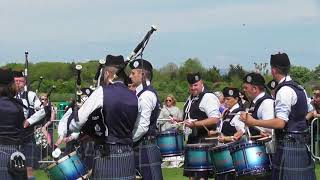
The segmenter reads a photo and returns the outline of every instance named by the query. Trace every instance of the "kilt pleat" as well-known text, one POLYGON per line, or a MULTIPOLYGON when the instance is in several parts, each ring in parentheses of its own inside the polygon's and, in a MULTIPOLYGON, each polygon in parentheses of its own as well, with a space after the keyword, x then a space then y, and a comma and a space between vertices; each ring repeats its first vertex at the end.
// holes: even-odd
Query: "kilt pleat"
POLYGON ((279 180, 316 180, 315 171, 315 165, 308 148, 306 144, 302 143, 292 142, 283 142, 277 144, 276 152, 273 156, 272 163, 272 180, 279 180))
POLYGON ((8 172, 8 168, 7 167, 11 154, 17 151, 17 146, 13 145, 0 145, 0 178, 3 180, 13 180, 11 176, 8 172))
POLYGON ((41 153, 40 147, 35 144, 34 138, 30 139, 30 140, 24 143, 22 147, 22 151, 26 157, 26 165, 27 167, 31 167, 35 169, 39 168, 39 164, 41 153))
POLYGON ((163 179, 161 167, 162 158, 161 156, 160 149, 156 143, 156 142, 151 140, 146 144, 144 144, 144 141, 140 143, 136 146, 134 147, 135 159, 136 168, 141 174, 143 178, 143 179, 152 180, 161 180, 163 179))
POLYGON ((128 145, 109 145, 110 154, 104 157, 100 157, 100 154, 98 150, 96 150, 96 154, 97 156, 94 160, 92 179, 95 180, 130 180, 134 180, 135 178, 135 174, 134 153, 132 147, 128 145))

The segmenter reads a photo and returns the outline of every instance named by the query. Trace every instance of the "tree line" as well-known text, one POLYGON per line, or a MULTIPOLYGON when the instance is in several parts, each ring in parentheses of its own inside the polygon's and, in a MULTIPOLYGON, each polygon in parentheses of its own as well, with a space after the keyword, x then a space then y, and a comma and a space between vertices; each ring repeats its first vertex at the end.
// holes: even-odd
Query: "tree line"
MULTIPOLYGON (((206 67, 202 64, 200 60, 196 58, 190 58, 180 65, 180 66, 174 63, 169 63, 162 67, 153 71, 153 86, 157 91, 161 100, 164 99, 167 94, 172 94, 176 97, 178 101, 185 101, 188 95, 188 84, 186 80, 187 73, 194 72, 201 72, 202 78, 205 82, 207 89, 214 91, 219 91, 226 86, 241 88, 242 84, 242 79, 246 73, 254 71, 259 72, 264 76, 267 82, 272 79, 269 70, 270 68, 268 63, 253 63, 253 70, 247 71, 239 64, 230 64, 227 72, 223 73, 216 66, 206 67)), ((75 63, 55 62, 41 62, 29 64, 28 77, 32 90, 36 90, 41 76, 44 78, 38 92, 47 92, 53 85, 57 87, 51 95, 51 101, 66 101, 75 95, 75 63)), ((312 70, 302 66, 292 66, 290 74, 293 78, 306 88, 307 92, 311 92, 311 87, 320 84, 320 64, 312 70)), ((97 67, 99 64, 98 59, 86 62, 76 64, 81 64, 83 68, 81 73, 82 81, 82 87, 88 87, 93 84, 93 80, 97 67)), ((4 66, 17 70, 24 70, 24 64, 10 63, 4 66)))

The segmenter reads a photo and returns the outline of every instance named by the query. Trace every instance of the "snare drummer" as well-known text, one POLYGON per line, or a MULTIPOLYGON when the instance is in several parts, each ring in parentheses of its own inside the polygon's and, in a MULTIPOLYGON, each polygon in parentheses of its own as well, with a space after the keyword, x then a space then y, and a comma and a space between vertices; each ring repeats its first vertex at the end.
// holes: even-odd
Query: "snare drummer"
POLYGON ((228 109, 223 113, 222 118, 222 122, 221 122, 219 127, 218 128, 221 133, 222 133, 219 137, 219 142, 226 143, 232 141, 236 141, 240 139, 244 133, 245 131, 245 126, 243 122, 239 120, 240 116, 240 111, 244 111, 244 107, 240 106, 239 102, 240 100, 239 94, 239 90, 236 88, 229 87, 225 87, 223 90, 223 95, 225 99, 225 105, 228 109))
MULTIPOLYGON (((240 105, 239 101, 241 101, 240 96, 239 98, 240 93, 238 89, 236 88, 229 87, 225 87, 222 92, 223 92, 224 99, 225 105, 227 109, 223 113, 220 125, 218 129, 222 134, 220 135, 218 140, 222 143, 226 143, 240 140, 245 131, 245 126, 243 122, 239 120, 240 116, 240 111, 244 111, 244 107, 240 105)), ((237 178, 234 172, 224 174, 220 175, 216 175, 215 179, 218 180, 233 180, 237 179, 237 178)))
POLYGON ((276 150, 272 160, 272 179, 299 180, 297 179, 312 180, 316 180, 314 162, 307 147, 308 139, 308 126, 306 121, 307 107, 307 96, 303 88, 293 81, 288 74, 290 69, 290 62, 287 54, 283 53, 271 55, 270 65, 271 63, 271 72, 274 79, 279 83, 275 91, 275 118, 263 121, 255 119, 247 113, 242 113, 241 118, 248 126, 257 126, 275 129, 276 141, 276 150))
MULTIPOLYGON (((267 93, 264 91, 266 90, 264 77, 261 74, 257 73, 248 73, 243 79, 243 89, 251 103, 250 111, 252 114, 253 118, 261 120, 273 119, 274 117, 274 101, 272 97, 267 93)), ((250 127, 249 129, 251 136, 260 135, 263 137, 271 136, 272 132, 272 130, 268 128, 261 128, 257 129, 257 128, 250 127)))
MULTIPOLYGON (((191 73, 187 74, 187 79, 189 86, 190 95, 187 100, 184 107, 184 113, 183 118, 186 126, 192 129, 192 133, 188 137, 187 144, 208 143, 217 144, 217 141, 209 141, 204 138, 208 137, 209 130, 216 130, 217 123, 219 122, 220 113, 219 109, 220 105, 219 100, 214 94, 205 88, 203 81, 199 72, 197 73, 191 73)), ((205 179, 209 177, 213 177, 212 171, 192 172, 184 170, 184 176, 190 177, 190 179, 199 178, 205 179)))

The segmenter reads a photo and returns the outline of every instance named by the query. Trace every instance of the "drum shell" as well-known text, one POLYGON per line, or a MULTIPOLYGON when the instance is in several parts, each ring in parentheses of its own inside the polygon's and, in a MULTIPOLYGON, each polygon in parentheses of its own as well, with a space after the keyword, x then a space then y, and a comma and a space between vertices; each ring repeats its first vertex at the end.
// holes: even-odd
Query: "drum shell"
POLYGON ((263 175, 267 173, 271 170, 271 166, 270 159, 266 152, 266 148, 264 144, 261 142, 255 142, 250 141, 246 142, 243 142, 235 144, 230 148, 230 152, 237 175, 242 176, 258 176, 263 175))
POLYGON ((183 154, 184 150, 184 135, 182 132, 174 131, 165 131, 157 134, 157 143, 160 149, 161 155, 164 157, 178 156, 183 154))
POLYGON ((187 144, 185 148, 185 154, 184 169, 187 171, 204 171, 213 170, 213 168, 212 161, 210 156, 209 149, 215 145, 209 144, 187 144))
POLYGON ((215 174, 219 175, 220 174, 224 174, 232 172, 236 171, 235 170, 233 163, 233 160, 230 151, 231 147, 236 143, 227 143, 229 144, 218 145, 220 146, 212 147, 210 150, 210 155, 212 162, 214 168, 215 174))
POLYGON ((88 171, 86 167, 82 162, 76 152, 73 152, 65 156, 60 159, 55 163, 48 166, 47 171, 50 178, 51 179, 58 180, 62 180, 69 179, 67 180, 77 179, 87 175, 88 171))

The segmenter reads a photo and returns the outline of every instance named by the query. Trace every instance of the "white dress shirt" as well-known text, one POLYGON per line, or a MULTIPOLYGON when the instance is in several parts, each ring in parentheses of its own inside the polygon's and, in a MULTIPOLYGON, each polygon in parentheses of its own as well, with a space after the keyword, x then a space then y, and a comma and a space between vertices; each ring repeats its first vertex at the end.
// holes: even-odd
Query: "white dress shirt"
MULTIPOLYGON (((216 95, 215 95, 212 93, 205 93, 199 105, 199 109, 204 112, 208 117, 209 118, 220 118, 221 114, 219 110, 220 104, 220 102, 216 95)), ((191 106, 192 102, 191 96, 189 96, 187 102, 188 104, 185 110, 186 115, 185 118, 190 119, 189 111, 191 106)))
MULTIPOLYGON (((289 115, 291 111, 291 106, 295 105, 297 102, 297 96, 295 92, 292 88, 288 86, 283 86, 285 87, 280 88, 277 93, 276 95, 275 104, 275 115, 276 117, 284 120, 287 121, 289 120, 289 115)), ((290 76, 288 75, 280 80, 279 83, 279 84, 283 82, 284 81, 288 81, 292 80, 290 76)), ((307 99, 307 95, 305 93, 306 97, 307 99)))
MULTIPOLYGON (((133 134, 133 141, 136 142, 141 138, 148 132, 150 123, 150 119, 152 111, 155 109, 157 103, 157 99, 156 94, 150 91, 144 91, 138 98, 138 114, 136 122, 134 127, 133 134)), ((143 90, 143 86, 141 83, 136 89, 136 94, 137 94, 143 90)), ((146 83, 148 87, 150 83, 151 82, 147 80, 146 83)))
MULTIPOLYGON (((80 131, 81 128, 85 123, 88 119, 88 118, 93 111, 103 106, 103 88, 100 86, 93 92, 87 100, 86 100, 78 111, 78 116, 79 120, 77 123, 73 118, 71 121, 69 128, 72 131, 80 131)), ((59 136, 65 137, 67 133, 67 121, 69 116, 71 115, 72 111, 70 108, 64 115, 60 121, 59 124, 58 128, 58 132, 59 136)), ((106 135, 108 135, 107 130, 106 131, 106 135)))
MULTIPOLYGON (((230 123, 231 126, 235 127, 237 131, 240 131, 241 130, 244 134, 245 130, 245 125, 240 119, 240 111, 238 114, 233 117, 230 123)), ((236 109, 240 107, 238 103, 234 105, 229 111, 231 112, 236 109)), ((223 124, 224 123, 226 122, 224 120, 221 124, 220 122, 220 125, 218 129, 218 131, 220 131, 221 132, 223 124)))
MULTIPOLYGON (((274 108, 274 100, 272 99, 265 99, 260 105, 257 111, 257 115, 258 119, 263 120, 269 120, 274 118, 275 117, 274 108)), ((253 103, 255 103, 261 98, 265 95, 265 92, 261 92, 253 101, 253 103)), ((271 133, 272 133, 272 129, 259 127, 260 128, 266 132, 271 133)))

